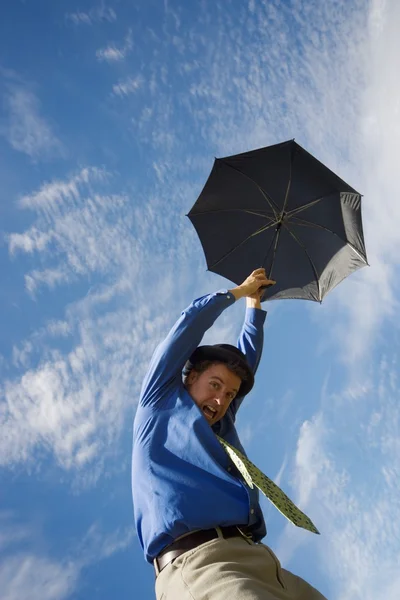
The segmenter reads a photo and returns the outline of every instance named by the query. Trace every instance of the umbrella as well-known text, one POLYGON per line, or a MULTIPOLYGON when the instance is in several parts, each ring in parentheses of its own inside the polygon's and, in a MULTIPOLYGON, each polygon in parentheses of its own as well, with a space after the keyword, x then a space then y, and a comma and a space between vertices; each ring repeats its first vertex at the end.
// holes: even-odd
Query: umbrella
POLYGON ((321 302, 325 295, 352 272, 368 264, 363 235, 361 209, 361 195, 293 140, 215 160, 211 173, 199 197, 187 215, 196 229, 205 254, 208 270, 220 274, 238 285, 256 268, 264 267, 267 277, 276 281, 275 285, 265 290, 261 300, 297 298, 321 302))

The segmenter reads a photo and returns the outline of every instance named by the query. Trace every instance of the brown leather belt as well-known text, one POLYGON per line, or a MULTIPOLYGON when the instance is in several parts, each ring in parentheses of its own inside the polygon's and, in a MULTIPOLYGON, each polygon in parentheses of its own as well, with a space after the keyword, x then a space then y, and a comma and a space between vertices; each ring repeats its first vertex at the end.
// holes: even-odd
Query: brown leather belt
MULTIPOLYGON (((210 529, 208 530, 200 530, 179 539, 168 546, 155 558, 153 562, 157 577, 160 572, 172 561, 182 554, 206 542, 219 537, 216 529, 210 529)), ((241 536, 252 538, 246 526, 229 526, 220 528, 223 537, 227 539, 232 537, 241 536)))

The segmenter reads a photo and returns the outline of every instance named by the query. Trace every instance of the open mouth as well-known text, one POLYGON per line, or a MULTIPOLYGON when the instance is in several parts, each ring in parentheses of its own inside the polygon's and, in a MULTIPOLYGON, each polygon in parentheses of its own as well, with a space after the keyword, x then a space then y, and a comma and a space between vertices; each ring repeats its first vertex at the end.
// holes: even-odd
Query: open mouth
POLYGON ((208 420, 210 420, 214 419, 217 413, 217 410, 211 406, 209 405, 204 405, 202 408, 203 412, 208 420))

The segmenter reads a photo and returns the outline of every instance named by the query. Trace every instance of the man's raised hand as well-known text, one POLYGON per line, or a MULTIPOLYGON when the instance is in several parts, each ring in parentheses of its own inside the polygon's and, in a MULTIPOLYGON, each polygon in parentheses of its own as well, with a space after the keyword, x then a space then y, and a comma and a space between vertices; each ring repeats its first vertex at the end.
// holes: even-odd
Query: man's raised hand
POLYGON ((253 271, 244 281, 241 285, 231 290, 230 290, 237 300, 242 297, 251 297, 256 299, 261 297, 263 287, 275 284, 275 281, 267 278, 264 268, 260 268, 253 271))

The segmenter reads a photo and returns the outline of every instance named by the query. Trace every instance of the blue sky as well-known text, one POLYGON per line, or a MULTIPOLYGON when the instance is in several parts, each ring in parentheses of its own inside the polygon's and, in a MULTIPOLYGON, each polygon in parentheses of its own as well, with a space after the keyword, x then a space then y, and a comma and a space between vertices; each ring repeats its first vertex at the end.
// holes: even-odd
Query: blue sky
MULTIPOLYGON (((370 267, 359 271, 334 290, 322 304, 290 301, 268 302, 264 353, 255 386, 241 410, 237 425, 250 457, 308 513, 322 533, 319 538, 294 527, 263 499, 268 528, 267 543, 277 552, 285 567, 304 577, 332 600, 397 600, 400 594, 398 559, 400 548, 400 447, 398 285, 400 246, 397 176, 400 135, 400 79, 398 70, 400 6, 396 0, 347 1, 275 0, 164 0, 97 2, 5 1, 0 26, 0 469, 0 587, 4 600, 125 599, 153 599, 153 569, 145 562, 134 531, 130 483, 131 428, 141 382, 152 351, 186 306, 196 297, 231 284, 207 270, 201 247, 187 214, 218 157, 294 138, 363 194, 364 231, 370 267)), ((242 300, 224 313, 204 341, 235 343, 246 307, 242 300)))

